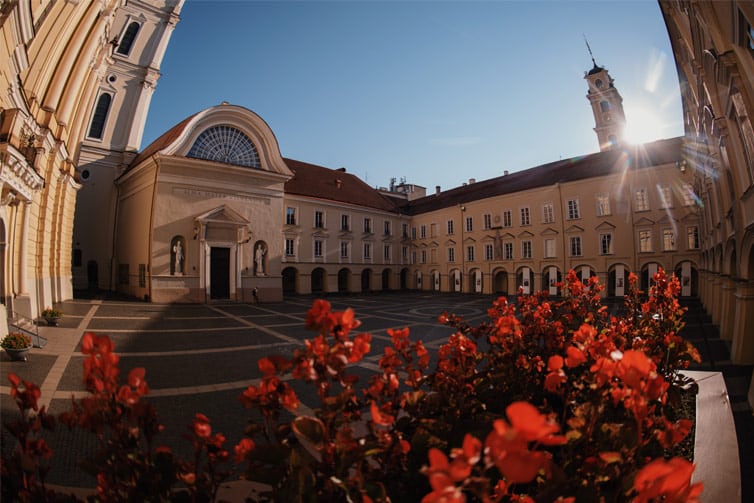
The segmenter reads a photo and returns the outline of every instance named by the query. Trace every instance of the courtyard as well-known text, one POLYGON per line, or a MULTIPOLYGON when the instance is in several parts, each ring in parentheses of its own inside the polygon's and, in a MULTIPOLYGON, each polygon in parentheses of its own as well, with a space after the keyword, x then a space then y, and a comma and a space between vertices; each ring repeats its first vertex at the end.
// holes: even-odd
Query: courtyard
MULTIPOLYGON (((257 384, 260 376, 256 360, 270 354, 289 355, 315 334, 305 328, 306 315, 315 296, 293 296, 282 302, 255 305, 239 303, 189 304, 155 304, 115 298, 82 298, 55 305, 66 313, 57 327, 39 326, 39 334, 48 340, 41 348, 34 348, 27 362, 11 362, 3 352, 0 362, 2 407, 3 418, 16 413, 15 406, 10 400, 7 373, 12 372, 39 385, 42 390, 41 405, 47 405, 51 413, 58 414, 69 408, 71 397, 84 394, 81 338, 86 331, 110 336, 120 357, 121 376, 123 380, 131 368, 144 366, 151 391, 147 398, 155 407, 165 428, 156 443, 170 446, 181 455, 187 454, 188 443, 181 437, 197 411, 209 417, 214 432, 222 432, 227 438, 226 446, 231 448, 241 439, 250 414, 237 399, 250 384, 257 384)), ((336 311, 352 307, 362 324, 359 331, 372 333, 372 351, 354 369, 363 383, 379 368, 377 362, 390 341, 387 329, 409 327, 412 339, 421 339, 432 355, 446 341, 452 330, 438 323, 437 317, 444 311, 462 316, 473 325, 484 320, 494 296, 406 292, 391 292, 378 294, 334 295, 326 297, 336 311)), ((701 369, 724 371, 736 422, 740 447, 750 445, 754 437, 754 419, 744 396, 752 368, 727 365, 727 345, 716 336, 715 328, 691 302, 685 334, 699 349, 704 359, 701 369)), ((76 460, 94 445, 89 435, 58 426, 50 442, 55 452, 54 465, 48 479, 51 484, 72 487, 93 487, 95 482, 78 467, 76 460)), ((751 455, 745 448, 740 448, 743 494, 747 494, 753 478, 751 455)), ((293 383, 302 403, 304 413, 317 405, 313 389, 299 383, 293 383)), ((7 434, 3 432, 3 449, 10 449, 7 434)))

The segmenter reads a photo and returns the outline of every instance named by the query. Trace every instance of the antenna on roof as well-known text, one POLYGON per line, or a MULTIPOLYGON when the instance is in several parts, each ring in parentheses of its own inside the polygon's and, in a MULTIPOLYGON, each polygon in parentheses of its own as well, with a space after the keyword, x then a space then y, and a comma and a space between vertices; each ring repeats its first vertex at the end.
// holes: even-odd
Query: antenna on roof
POLYGON ((581 35, 583 36, 589 53, 592 61, 595 67, 597 67, 596 61, 595 60, 591 49, 588 43, 588 41, 584 33, 581 35))

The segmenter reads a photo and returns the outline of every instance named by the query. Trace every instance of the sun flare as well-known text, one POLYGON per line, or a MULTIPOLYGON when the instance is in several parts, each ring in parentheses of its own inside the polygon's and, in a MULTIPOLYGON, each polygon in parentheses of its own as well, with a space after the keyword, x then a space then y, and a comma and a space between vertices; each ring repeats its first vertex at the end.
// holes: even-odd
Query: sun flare
POLYGON ((652 111, 642 108, 636 108, 638 109, 626 110, 626 115, 625 138, 629 143, 638 144, 656 140, 663 137, 663 125, 656 115, 652 111))

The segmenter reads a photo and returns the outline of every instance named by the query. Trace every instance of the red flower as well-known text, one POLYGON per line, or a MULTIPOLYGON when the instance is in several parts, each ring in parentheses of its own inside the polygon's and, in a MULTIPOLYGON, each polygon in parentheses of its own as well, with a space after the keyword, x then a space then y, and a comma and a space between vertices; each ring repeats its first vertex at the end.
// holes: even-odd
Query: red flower
POLYGON ((211 428, 209 420, 206 416, 200 413, 197 413, 192 424, 194 433, 197 437, 204 438, 208 438, 211 434, 211 428))
POLYGON ((243 462, 246 456, 250 451, 254 449, 255 445, 253 441, 248 438, 243 438, 234 448, 234 460, 237 464, 243 462))
POLYGON ((694 465, 683 458, 676 457, 669 460, 657 459, 644 466, 637 474, 634 481, 634 489, 638 492, 635 502, 639 503, 659 501, 666 503, 694 503, 699 501, 699 496, 704 488, 702 483, 691 484, 691 476, 694 470, 694 465))

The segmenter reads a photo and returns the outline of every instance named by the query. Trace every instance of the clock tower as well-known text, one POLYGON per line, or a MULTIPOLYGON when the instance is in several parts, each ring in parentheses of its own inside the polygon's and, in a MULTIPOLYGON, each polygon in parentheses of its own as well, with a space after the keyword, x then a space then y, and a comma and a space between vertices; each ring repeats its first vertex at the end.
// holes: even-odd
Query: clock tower
POLYGON ((588 84, 587 98, 591 104, 595 122, 594 130, 597 135, 600 148, 600 151, 606 151, 622 144, 625 125, 625 116, 621 96, 614 86, 614 81, 605 68, 597 65, 587 42, 587 46, 593 63, 593 68, 584 74, 588 84))

